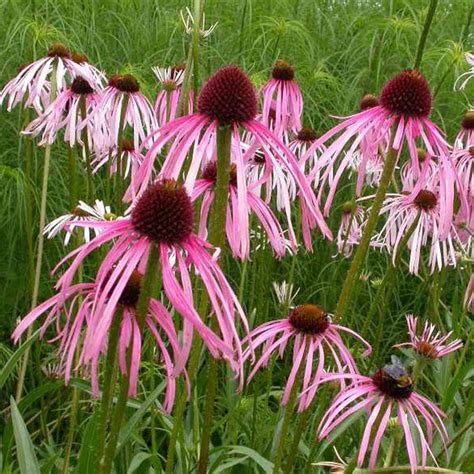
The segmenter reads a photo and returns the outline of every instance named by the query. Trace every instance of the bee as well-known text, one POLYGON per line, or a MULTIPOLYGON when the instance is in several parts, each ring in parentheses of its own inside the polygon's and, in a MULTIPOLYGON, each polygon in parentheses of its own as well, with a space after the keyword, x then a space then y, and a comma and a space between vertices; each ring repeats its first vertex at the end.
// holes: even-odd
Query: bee
POLYGON ((391 364, 386 364, 383 368, 384 372, 392 378, 396 383, 398 388, 407 388, 413 384, 413 380, 407 370, 403 365, 399 358, 393 355, 391 355, 391 364))

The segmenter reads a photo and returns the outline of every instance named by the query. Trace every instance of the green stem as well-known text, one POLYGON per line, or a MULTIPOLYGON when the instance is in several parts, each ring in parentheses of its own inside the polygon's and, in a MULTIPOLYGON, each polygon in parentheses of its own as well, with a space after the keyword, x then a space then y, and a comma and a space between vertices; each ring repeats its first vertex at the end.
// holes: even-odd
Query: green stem
MULTIPOLYGON (((94 189, 93 185, 92 176, 91 157, 89 147, 87 128, 84 128, 82 134, 83 148, 85 156, 86 168, 86 197, 88 201, 89 201, 94 193, 94 189)), ((86 99, 83 95, 80 100, 80 114, 82 119, 85 120, 87 117, 86 99)))
POLYGON ((396 427, 393 432, 390 443, 384 463, 384 468, 392 466, 397 460, 399 450, 402 437, 402 433, 400 428, 396 427))
MULTIPOLYGON (((215 195, 210 222, 209 242, 223 251, 226 242, 225 231, 226 213, 228 202, 229 183, 231 148, 232 130, 230 126, 219 126, 217 130, 217 175, 215 189, 215 195)), ((206 474, 209 455, 209 447, 212 428, 212 423, 217 385, 217 378, 218 372, 217 361, 212 358, 209 364, 203 426, 201 446, 198 467, 198 474, 206 474)), ((224 255, 221 255, 221 262, 223 262, 224 255)))
POLYGON ((419 69, 422 59, 427 37, 429 32, 430 27, 438 4, 438 0, 431 0, 427 15, 425 21, 422 33, 419 40, 417 52, 415 61, 413 69, 419 69))
MULTIPOLYGON (((200 29, 202 13, 201 6, 201 0, 194 0, 194 20, 193 43, 192 47, 193 53, 193 93, 194 109, 196 109, 199 90, 199 49, 200 29)), ((204 8, 204 0, 202 0, 202 8, 204 8)))
MULTIPOLYGON (((46 221, 46 212, 47 196, 49 175, 51 151, 51 145, 46 143, 44 157, 42 187, 40 205, 40 214, 38 234, 37 256, 36 261, 32 295, 31 308, 36 307, 38 301, 39 289, 41 277, 43 259, 44 241, 44 229, 46 221)), ((26 372, 30 351, 30 347, 24 353, 20 369, 18 382, 15 399, 17 403, 20 401, 22 394, 26 372)), ((58 64, 54 61, 51 74, 51 83, 50 102, 54 101, 57 95, 56 72, 58 64)), ((27 339, 32 336, 33 326, 29 326, 27 333, 27 339)))
POLYGON ((299 369, 291 390, 288 402, 285 408, 285 412, 279 436, 279 441, 274 463, 273 474, 280 474, 280 470, 285 452, 285 449, 288 443, 288 436, 289 428, 294 410, 297 397, 300 379, 302 372, 302 368, 304 365, 302 364, 299 369))
POLYGON ((68 147, 68 160, 69 180, 70 212, 74 209, 77 204, 78 200, 77 191, 77 165, 76 160, 75 151, 74 147, 68 147))
POLYGON ((122 206, 122 200, 124 191, 123 186, 124 179, 121 175, 121 163, 123 147, 124 126, 125 120, 129 99, 128 93, 126 93, 123 99, 122 106, 120 113, 119 126, 117 140, 117 145, 116 168, 114 185, 114 194, 116 210, 115 212, 120 213, 122 206))
POLYGON ((380 211, 382 207, 395 167, 397 160, 397 152, 392 146, 394 135, 392 132, 392 142, 385 158, 384 167, 378 189, 377 190, 368 220, 359 244, 356 249, 354 257, 346 277, 343 288, 340 295, 335 312, 337 322, 342 319, 351 300, 355 286, 360 280, 360 276, 369 247, 371 238, 379 218, 380 211))
POLYGON ((297 456, 299 444, 306 427, 309 418, 310 412, 309 408, 299 415, 299 421, 296 430, 293 434, 293 438, 287 458, 287 461, 284 470, 285 474, 289 474, 292 472, 294 462, 297 456))
MULTIPOLYGON (((122 376, 119 390, 119 394, 114 412, 112 418, 110 430, 110 437, 103 456, 100 461, 99 470, 99 474, 108 474, 111 472, 121 426, 125 415, 128 394, 130 383, 131 349, 130 345, 127 355, 127 362, 128 374, 122 376)), ((141 332, 144 326, 149 307, 149 303, 155 284, 156 278, 158 274, 159 256, 158 246, 152 245, 148 259, 146 271, 142 281, 140 296, 137 304, 136 313, 136 321, 138 326, 138 330, 141 332)))
POLYGON ((98 459, 101 459, 104 453, 107 428, 114 391, 117 367, 117 351, 119 336, 119 329, 122 318, 120 310, 115 316, 110 331, 105 365, 105 369, 100 409, 100 419, 98 459))

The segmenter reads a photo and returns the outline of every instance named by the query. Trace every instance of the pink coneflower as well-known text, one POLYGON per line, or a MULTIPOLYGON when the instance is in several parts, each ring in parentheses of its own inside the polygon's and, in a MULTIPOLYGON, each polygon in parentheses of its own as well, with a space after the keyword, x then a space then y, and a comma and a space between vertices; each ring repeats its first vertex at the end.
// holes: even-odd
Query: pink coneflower
POLYGON ((349 351, 342 340, 340 333, 347 332, 367 347, 363 357, 371 353, 371 346, 355 332, 345 327, 332 323, 330 315, 318 306, 310 304, 303 304, 291 310, 288 318, 265 323, 253 330, 246 340, 251 341, 252 347, 245 350, 244 359, 249 358, 255 349, 262 345, 262 354, 251 370, 248 378, 249 382, 261 367, 267 365, 273 353, 278 352, 282 358, 286 350, 293 342, 292 366, 283 395, 282 404, 286 406, 299 371, 302 371, 301 387, 298 410, 302 411, 308 408, 314 397, 328 363, 328 359, 332 359, 339 372, 343 373, 346 368, 351 373, 358 373, 356 365, 349 351), (314 364, 317 357, 318 363, 314 364))
POLYGON ((440 195, 441 231, 444 237, 449 231, 453 210, 455 172, 449 155, 448 146, 441 131, 429 118, 432 107, 432 97, 429 84, 421 73, 415 70, 405 70, 387 82, 383 88, 379 98, 379 105, 369 107, 359 113, 351 116, 324 134, 307 152, 311 153, 312 149, 338 135, 320 158, 331 169, 344 149, 350 144, 330 186, 329 194, 325 207, 326 212, 331 205, 340 176, 350 160, 353 153, 358 149, 365 138, 369 138, 374 146, 382 146, 387 153, 388 144, 400 155, 405 144, 413 165, 418 174, 420 188, 426 184, 422 182, 421 165, 418 161, 417 141, 423 144, 429 156, 439 156, 440 184, 440 195))
POLYGON ((303 109, 303 100, 301 91, 299 86, 294 78, 295 74, 294 68, 284 60, 278 60, 272 70, 272 78, 266 83, 262 89, 261 94, 263 98, 262 118, 262 123, 272 130, 278 137, 282 137, 290 131, 296 133, 302 128, 301 124, 301 120, 303 109), (274 111, 274 118, 270 118, 272 108, 274 111))
POLYGON ((182 186, 171 180, 160 180, 151 185, 133 205, 130 215, 115 221, 93 221, 77 222, 76 225, 101 228, 101 234, 69 254, 58 266, 68 260, 74 259, 60 279, 57 286, 65 293, 71 285, 78 268, 90 253, 108 243, 113 243, 98 271, 96 281, 99 286, 104 289, 104 295, 95 301, 95 309, 102 316, 95 330, 96 351, 100 350, 100 343, 106 335, 122 290, 134 271, 144 266, 154 245, 159 252, 160 276, 164 291, 171 304, 184 318, 184 331, 185 335, 184 350, 186 354, 190 348, 193 328, 197 330, 214 358, 222 355, 228 359, 236 372, 241 375, 241 346, 235 323, 235 316, 237 312, 247 332, 247 322, 242 309, 217 263, 208 252, 212 246, 193 234, 194 209, 189 197, 182 186), (200 278, 208 294, 213 315, 218 322, 222 340, 207 327, 194 307, 191 280, 192 270, 200 278))
POLYGON ((434 429, 438 432, 445 445, 448 435, 442 419, 445 415, 435 404, 423 396, 414 391, 413 381, 397 357, 392 356, 392 363, 387 365, 380 369, 371 377, 354 374, 343 375, 339 374, 325 376, 323 382, 345 378, 353 378, 353 383, 344 389, 335 397, 320 423, 318 433, 320 439, 327 437, 331 432, 352 415, 361 411, 368 413, 369 417, 363 435, 358 457, 358 466, 362 467, 365 457, 370 449, 369 469, 375 469, 377 462, 381 442, 388 425, 391 414, 395 409, 398 422, 404 433, 404 438, 412 473, 416 473, 418 464, 417 443, 421 454, 421 463, 424 468, 428 452, 436 463, 436 459, 431 450, 434 429), (423 431, 423 422, 426 427, 427 434, 423 431))
MULTIPOLYGON (((160 84, 161 89, 157 96, 154 108, 157 118, 159 128, 167 123, 176 119, 178 106, 182 92, 182 86, 185 70, 185 64, 178 64, 174 66, 166 68, 156 67, 152 68, 160 84)), ((188 113, 192 113, 193 106, 192 93, 191 90, 188 102, 188 113)))
MULTIPOLYGON (((284 233, 277 219, 268 205, 257 195, 246 189, 246 199, 245 203, 240 202, 238 198, 236 166, 232 164, 229 179, 229 199, 227 207, 226 224, 226 234, 228 243, 233 255, 243 260, 249 258, 250 240, 249 214, 253 213, 266 234, 274 252, 278 257, 282 257, 286 251, 284 233)), ((217 179, 217 165, 215 161, 210 161, 204 169, 201 178, 196 181, 191 197, 193 202, 202 197, 200 214, 199 235, 205 239, 207 235, 209 213, 214 199, 214 189, 217 179)), ((293 242, 295 249, 297 244, 293 242)))
POLYGON ((49 104, 48 99, 51 87, 51 80, 54 79, 58 91, 62 91, 76 76, 81 76, 94 85, 95 79, 88 69, 72 60, 70 51, 63 44, 57 43, 50 46, 47 56, 36 61, 20 69, 18 75, 7 83, 0 94, 0 106, 8 95, 8 101, 7 110, 9 111, 27 96, 25 103, 25 107, 29 107, 34 106, 36 110, 44 110, 49 104), (54 78, 51 77, 54 70, 55 74, 54 78))
POLYGON ((405 192, 411 192, 416 188, 420 189, 419 182, 423 182, 424 183, 423 187, 428 188, 438 187, 439 183, 440 175, 438 162, 438 158, 430 156, 422 147, 417 149, 418 162, 424 169, 424 178, 420 180, 420 173, 418 168, 413 166, 413 162, 410 160, 404 163, 400 170, 400 178, 402 185, 402 190, 405 192))
POLYGON ((36 136, 42 133, 42 137, 39 145, 51 144, 55 142, 58 131, 64 128, 64 139, 72 148, 76 143, 84 145, 82 137, 83 131, 87 131, 88 144, 89 148, 93 145, 94 135, 94 125, 90 118, 100 100, 100 96, 91 86, 88 81, 81 77, 76 77, 68 88, 59 93, 57 97, 48 107, 44 113, 28 124, 23 133, 29 135, 36 136))
MULTIPOLYGON (((136 397, 144 327, 140 328, 137 318, 136 306, 138 302, 141 288, 142 274, 135 269, 130 275, 124 286, 118 290, 114 287, 108 289, 102 295, 104 289, 97 283, 83 283, 70 286, 64 293, 59 293, 41 304, 33 310, 19 323, 12 336, 17 343, 24 332, 36 322, 41 316, 46 315, 40 331, 42 338, 50 325, 55 328, 56 336, 49 342, 60 341, 58 352, 60 359, 59 370, 64 375, 66 383, 70 381, 72 370, 90 373, 93 394, 99 397, 99 360, 107 351, 110 336, 111 326, 120 318, 118 349, 121 374, 130 376, 129 396, 136 397), (96 329, 103 324, 103 316, 94 303, 110 296, 117 291, 121 291, 112 309, 112 316, 106 322, 106 329, 98 339, 96 329), (129 348, 131 352, 130 374, 127 374, 126 355, 129 348), (73 360, 78 350, 80 354, 77 366, 73 360)), ((173 406, 176 389, 176 364, 181 355, 181 350, 172 317, 161 302, 151 297, 144 325, 154 338, 166 373, 166 384, 165 409, 168 413, 173 406), (172 355, 164 342, 163 334, 168 339, 172 355)))
POLYGON ((343 205, 341 221, 336 239, 337 248, 339 253, 345 257, 350 257, 352 254, 354 246, 358 245, 359 242, 362 235, 366 212, 365 208, 356 205, 351 202, 347 202, 343 205))
POLYGON ((319 137, 314 129, 307 127, 302 127, 294 137, 288 144, 289 149, 295 154, 300 164, 301 168, 304 172, 308 169, 314 170, 313 175, 309 177, 311 183, 319 183, 319 157, 325 147, 315 148, 310 156, 306 154, 307 151, 316 140, 319 137))
POLYGON ((419 354, 430 359, 437 359, 445 356, 457 350, 463 346, 462 340, 458 339, 454 340, 447 344, 444 343, 451 337, 452 331, 442 337, 441 333, 437 330, 436 325, 425 322, 422 333, 418 337, 417 332, 418 318, 411 314, 406 315, 410 342, 403 343, 395 345, 394 347, 411 347, 419 354))
POLYGON ((87 72, 87 77, 91 77, 94 79, 92 83, 96 89, 102 89, 104 84, 106 82, 106 78, 105 74, 89 62, 88 58, 85 54, 81 53, 73 52, 71 56, 72 61, 82 66, 87 72))
POLYGON ((455 143, 455 148, 462 149, 466 149, 474 145, 474 110, 469 110, 465 114, 461 123, 461 128, 456 138, 455 143))
POLYGON ((455 245, 458 239, 456 230, 452 222, 449 223, 450 232, 446 237, 442 237, 441 232, 443 225, 443 218, 441 214, 439 200, 440 202, 439 192, 434 189, 421 189, 417 193, 389 195, 386 199, 380 215, 386 214, 386 221, 382 229, 372 239, 372 245, 386 248, 393 256, 393 261, 395 261, 399 246, 405 234, 418 219, 412 234, 408 241, 408 247, 410 251, 409 271, 414 274, 418 274, 419 266, 423 247, 429 247, 429 264, 432 272, 436 269, 440 270, 447 265, 456 265, 455 252, 455 245))
POLYGON ((465 193, 466 201, 471 203, 474 198, 474 144, 466 149, 455 150, 453 154, 453 159, 458 176, 461 184, 462 190, 465 193))
POLYGON ((120 127, 123 131, 129 125, 133 131, 133 143, 137 149, 146 136, 150 134, 152 130, 156 128, 156 120, 152 106, 149 101, 140 91, 140 86, 138 81, 132 74, 125 74, 123 75, 114 75, 109 80, 108 86, 104 89, 100 103, 96 110, 97 120, 99 128, 98 133, 105 138, 104 146, 109 147, 116 146, 121 132, 120 127))
POLYGON ((111 176, 116 173, 119 172, 122 178, 127 178, 137 172, 144 158, 140 151, 136 148, 131 140, 126 139, 122 139, 120 151, 116 145, 109 149, 105 148, 97 154, 93 162, 94 168, 93 172, 95 173, 104 166, 108 166, 108 169, 111 176))
MULTIPOLYGON (((61 232, 65 230, 64 245, 67 246, 75 229, 75 223, 83 221, 93 221, 114 220, 117 216, 111 213, 111 208, 103 203, 104 202, 96 199, 94 206, 90 206, 82 201, 69 213, 58 217, 45 226, 44 233, 50 239, 58 235, 61 232)), ((87 227, 83 227, 83 231, 82 236, 85 242, 89 242, 91 238, 91 229, 87 227)), ((96 236, 101 232, 101 229, 95 227, 93 230, 96 236)))
MULTIPOLYGON (((128 193, 128 198, 144 190, 153 177, 155 161, 167 143, 171 143, 160 173, 162 178, 177 179, 186 167, 185 185, 188 190, 192 190, 203 161, 217 154, 216 134, 218 126, 229 126, 232 130, 231 161, 236 164, 238 199, 244 203, 246 199, 246 178, 245 165, 260 149, 263 162, 264 172, 259 184, 265 183, 274 175, 283 176, 288 173, 296 181, 301 199, 305 201, 309 212, 325 236, 330 237, 331 233, 322 216, 315 197, 292 152, 271 132, 263 125, 254 119, 257 112, 257 100, 254 88, 246 75, 236 66, 228 66, 221 69, 209 79, 202 89, 198 102, 198 112, 178 119, 167 124, 148 138, 146 145, 149 149, 144 162, 136 176, 128 193), (242 128, 252 137, 252 143, 246 152, 242 153, 240 132, 242 128), (183 166, 190 150, 194 150, 187 166, 183 166)), ((287 214, 291 215, 293 206, 283 178, 276 183, 287 214)))

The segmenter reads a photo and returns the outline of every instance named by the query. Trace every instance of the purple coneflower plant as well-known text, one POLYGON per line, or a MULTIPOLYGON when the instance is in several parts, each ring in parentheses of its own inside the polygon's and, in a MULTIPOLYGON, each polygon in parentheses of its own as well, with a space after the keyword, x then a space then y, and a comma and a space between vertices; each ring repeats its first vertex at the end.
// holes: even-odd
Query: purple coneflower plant
POLYGON ((254 364, 248 378, 249 382, 253 378, 260 368, 268 365, 271 356, 277 351, 282 358, 287 348, 293 344, 293 361, 290 374, 286 384, 282 399, 282 404, 287 405, 295 383, 301 384, 298 411, 304 411, 309 407, 316 393, 317 389, 328 366, 328 360, 332 360, 341 374, 347 369, 350 373, 357 374, 358 372, 354 359, 341 338, 341 332, 346 332, 366 346, 363 356, 371 354, 371 346, 360 336, 349 328, 332 323, 331 316, 318 306, 310 304, 302 304, 291 310, 287 318, 268 322, 261 325, 252 331, 247 339, 253 345, 244 351, 244 359, 248 359, 258 347, 262 345, 262 355, 254 364), (302 374, 301 381, 298 381, 298 372, 302 374))
MULTIPOLYGON (((60 341, 58 352, 60 360, 59 368, 68 384, 73 371, 90 374, 93 395, 99 397, 99 363, 111 343, 112 325, 118 329, 118 344, 119 366, 122 374, 128 376, 130 380, 128 396, 136 397, 144 328, 140 328, 137 319, 136 307, 140 296, 142 273, 134 269, 120 294, 113 308, 112 317, 107 319, 105 332, 98 338, 96 334, 97 328, 103 325, 102 312, 98 311, 95 303, 104 297, 102 287, 97 283, 82 283, 73 285, 67 288, 64 293, 58 293, 35 308, 19 323, 12 336, 17 343, 24 332, 42 316, 46 316, 39 332, 43 337, 49 326, 54 326, 56 335, 50 342, 60 341), (130 374, 128 370, 126 356, 128 349, 131 353, 130 374), (76 352, 80 354, 78 361, 74 362, 76 352)), ((172 317, 161 302, 151 297, 144 325, 154 338, 166 371, 166 392, 164 408, 168 413, 172 409, 176 391, 176 363, 181 356, 181 350, 172 317), (171 354, 164 341, 163 334, 170 343, 171 354)), ((117 290, 109 289, 108 296, 117 290)))
POLYGON ((284 137, 290 132, 296 133, 302 128, 301 124, 301 120, 303 109, 303 100, 301 91, 299 86, 295 79, 295 72, 293 67, 285 61, 278 60, 272 70, 272 77, 263 87, 261 91, 263 102, 261 119, 263 124, 273 131, 279 137, 284 137))
POLYGON ((461 129, 456 137, 455 144, 455 148, 466 149, 473 145, 474 145, 474 110, 469 110, 465 114, 461 123, 461 129))
POLYGON ((392 362, 379 369, 371 377, 354 374, 343 375, 337 374, 324 376, 323 381, 339 380, 343 378, 352 378, 353 382, 339 393, 332 402, 320 423, 318 433, 320 439, 326 438, 335 429, 351 416, 362 411, 368 413, 368 420, 363 434, 357 462, 361 468, 367 454, 370 449, 369 469, 375 469, 378 460, 381 442, 393 411, 395 410, 399 425, 403 428, 404 438, 412 473, 416 473, 418 464, 417 443, 421 454, 421 463, 424 468, 428 452, 436 463, 436 459, 431 450, 434 430, 438 432, 443 443, 447 443, 448 435, 442 419, 446 416, 433 402, 414 391, 414 382, 397 357, 392 356, 392 362))
POLYGON ((31 122, 26 128, 23 133, 29 135, 36 136, 42 133, 42 138, 38 145, 52 144, 55 142, 58 131, 64 128, 64 140, 72 147, 77 143, 82 146, 84 144, 82 135, 84 130, 87 130, 88 147, 91 148, 94 138, 94 125, 91 121, 90 118, 100 100, 100 94, 94 91, 89 82, 82 77, 79 76, 74 79, 69 87, 58 94, 57 98, 46 108, 45 112, 31 122))
POLYGON ((421 165, 418 161, 417 141, 423 144, 429 156, 439 156, 440 186, 440 200, 439 207, 442 218, 442 233, 445 237, 449 231, 453 210, 455 171, 448 150, 448 145, 441 131, 429 118, 432 107, 432 97, 430 87, 424 76, 418 70, 404 70, 385 84, 378 100, 378 104, 367 108, 356 114, 349 117, 323 135, 307 152, 312 153, 312 149, 337 136, 322 154, 321 160, 328 163, 327 167, 332 167, 343 150, 351 143, 330 185, 329 195, 325 207, 325 212, 330 208, 342 171, 364 139, 369 137, 376 140, 374 144, 385 146, 396 151, 399 159, 405 143, 414 168, 418 173, 420 187, 424 185, 422 181, 421 165))
MULTIPOLYGON (((169 143, 169 149, 160 171, 160 177, 168 179, 177 179, 186 168, 184 180, 186 188, 191 191, 203 164, 211 157, 216 156, 217 150, 216 136, 218 126, 230 127, 232 136, 231 153, 231 161, 236 167, 238 199, 244 204, 246 200, 246 164, 260 149, 264 170, 259 185, 271 179, 272 174, 283 175, 290 174, 297 184, 300 197, 305 203, 313 219, 312 223, 318 226, 326 237, 330 237, 331 233, 322 216, 315 196, 294 155, 271 131, 254 119, 257 112, 257 100, 254 88, 246 75, 236 66, 228 66, 221 69, 210 78, 204 86, 199 96, 197 113, 182 117, 165 125, 150 136, 145 144, 149 149, 144 161, 127 194, 129 198, 143 191, 153 177, 155 161, 162 152, 165 145, 169 143), (251 146, 242 154, 241 139, 241 128, 251 136, 251 146), (192 149, 192 157, 185 161, 192 149)), ((282 179, 277 183, 287 214, 291 215, 291 201, 286 185, 286 180, 282 179)))
POLYGON ((36 61, 20 69, 18 75, 7 83, 0 94, 0 106, 8 95, 9 96, 7 107, 9 111, 19 103, 23 101, 26 95, 25 107, 29 107, 34 106, 37 111, 44 110, 49 104, 49 98, 51 86, 51 81, 54 81, 57 91, 62 91, 75 77, 80 76, 84 78, 93 85, 97 85, 95 76, 90 69, 72 59, 71 54, 67 47, 59 43, 55 43, 50 46, 47 56, 36 61))
POLYGON ((353 249, 359 242, 362 235, 364 222, 366 217, 366 209, 349 201, 343 204, 341 221, 336 239, 338 253, 345 257, 349 257, 352 255, 353 249))
POLYGON ((210 255, 211 245, 193 234, 194 210, 189 196, 181 185, 171 180, 160 180, 151 185, 133 205, 130 215, 115 221, 77 221, 75 225, 101 229, 100 234, 69 254, 58 266, 68 260, 74 259, 57 284, 62 293, 67 292, 79 267, 91 252, 109 242, 114 242, 97 273, 96 282, 104 290, 95 302, 96 310, 101 316, 93 336, 96 352, 100 352, 100 343, 104 338, 110 325, 122 291, 133 273, 151 259, 151 254, 157 254, 160 268, 159 272, 165 294, 172 305, 184 318, 184 352, 187 356, 191 346, 193 327, 199 333, 213 357, 223 356, 228 359, 236 373, 241 374, 241 344, 235 324, 235 315, 239 316, 247 332, 247 322, 241 307, 215 259, 210 255), (222 340, 208 328, 194 307, 191 277, 193 268, 201 280, 209 296, 211 307, 222 335, 222 340))

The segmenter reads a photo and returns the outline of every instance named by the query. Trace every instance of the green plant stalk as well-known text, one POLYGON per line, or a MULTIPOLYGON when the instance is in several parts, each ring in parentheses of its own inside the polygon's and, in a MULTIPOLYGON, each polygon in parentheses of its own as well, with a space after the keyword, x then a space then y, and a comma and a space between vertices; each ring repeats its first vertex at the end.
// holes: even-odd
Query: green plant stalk
POLYGON ((350 303, 355 286, 360 280, 359 278, 362 271, 372 235, 376 227, 380 213, 395 167, 397 160, 397 152, 392 146, 394 135, 392 132, 391 144, 385 159, 384 167, 378 189, 377 190, 368 220, 359 244, 356 249, 354 257, 346 277, 342 291, 341 291, 335 312, 335 321, 338 322, 342 319, 350 303))
POLYGON ((437 6, 439 0, 431 0, 430 4, 425 21, 422 33, 419 40, 417 52, 415 61, 413 69, 419 69, 422 59, 427 37, 429 32, 430 27, 432 23, 437 6))
POLYGON ((69 182, 69 199, 70 211, 74 209, 77 204, 78 200, 77 191, 77 165, 76 160, 75 151, 74 147, 68 147, 68 160, 69 182))
MULTIPOLYGON (((89 202, 94 194, 94 189, 92 177, 91 156, 89 148, 87 128, 84 128, 82 133, 83 149, 85 155, 86 169, 86 197, 89 202)), ((82 119, 86 120, 87 116, 86 101, 86 97, 80 97, 80 114, 82 119)))
POLYGON ((299 414, 299 420, 297 425, 296 430, 293 434, 293 438, 287 458, 284 470, 285 474, 291 474, 293 467, 295 461, 297 456, 299 444, 303 434, 306 428, 310 413, 310 408, 308 407, 303 413, 299 414))
POLYGON ((117 350, 118 346, 120 325, 122 318, 122 311, 119 311, 114 318, 110 331, 105 364, 105 369, 100 409, 100 416, 99 441, 98 454, 97 458, 101 460, 104 453, 106 436, 107 429, 114 392, 114 388, 116 379, 117 363, 117 350))
POLYGON ((194 110, 198 109, 197 108, 197 100, 199 92, 199 51, 200 29, 202 14, 204 8, 204 4, 205 0, 202 0, 202 7, 201 4, 201 0, 194 0, 194 11, 193 15, 194 19, 193 42, 192 46, 193 56, 193 100, 194 110))
MULTIPOLYGON (((50 164, 51 152, 51 145, 46 143, 45 148, 43 170, 42 188, 40 202, 40 211, 38 235, 38 242, 33 287, 31 305, 31 309, 35 308, 38 301, 39 289, 41 277, 43 259, 44 241, 44 229, 46 221, 46 210, 48 186, 50 164)), ((16 392, 15 400, 18 404, 21 399, 30 351, 29 347, 24 354, 21 364, 16 392)), ((57 94, 56 74, 57 64, 55 61, 52 68, 50 102, 54 100, 57 94)), ((33 324, 28 328, 27 335, 27 340, 31 337, 33 330, 33 324)))
POLYGON ((291 390, 288 402, 285 408, 285 412, 279 436, 278 446, 275 457, 273 472, 273 474, 280 474, 280 468, 282 464, 285 453, 285 449, 287 445, 289 428, 297 399, 297 396, 304 364, 301 364, 291 390))
MULTIPOLYGON (((99 471, 100 474, 108 474, 111 472, 121 426, 125 415, 128 393, 130 382, 131 346, 127 354, 127 359, 128 375, 121 378, 119 393, 115 409, 111 419, 110 436, 104 454, 100 460, 99 471)), ((158 273, 159 259, 159 253, 157 245, 152 245, 147 264, 147 268, 143 279, 139 298, 136 310, 136 320, 140 333, 144 326, 148 310, 150 299, 152 295, 158 273)))
POLYGON ((125 94, 123 98, 122 107, 120 113, 119 125, 117 141, 117 147, 116 168, 114 184, 114 200, 116 208, 115 212, 120 214, 122 206, 122 201, 124 189, 123 188, 124 179, 121 175, 121 164, 123 145, 122 143, 124 134, 124 126, 126 114, 128 106, 129 98, 128 93, 125 94))
MULTIPOLYGON (((215 189, 215 196, 210 218, 210 227, 209 240, 215 247, 219 247, 223 253, 226 241, 225 231, 226 213, 228 201, 231 149, 232 130, 230 126, 219 126, 217 130, 217 175, 215 189)), ((204 418, 198 467, 197 474, 205 474, 207 471, 207 467, 209 455, 209 447, 212 428, 212 423, 217 387, 218 366, 216 360, 211 357, 208 371, 204 418)), ((221 263, 223 260, 224 255, 221 255, 221 263)), ((212 325, 215 326, 215 320, 212 325)))
POLYGON ((388 467, 393 466, 397 460, 402 436, 401 428, 400 430, 398 427, 393 430, 390 443, 384 463, 384 467, 388 467))

